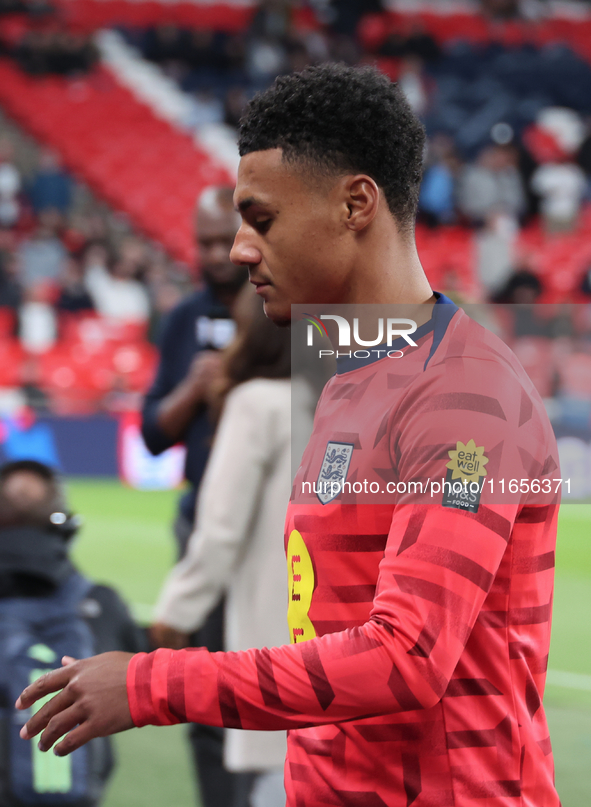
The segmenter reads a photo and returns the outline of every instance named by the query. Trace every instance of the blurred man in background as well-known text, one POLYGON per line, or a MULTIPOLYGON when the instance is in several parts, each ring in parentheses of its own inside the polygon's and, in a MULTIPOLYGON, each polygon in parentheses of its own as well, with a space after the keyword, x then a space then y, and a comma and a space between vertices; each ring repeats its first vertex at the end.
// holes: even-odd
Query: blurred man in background
MULTIPOLYGON (((146 397, 143 410, 142 433, 147 446, 153 454, 159 454, 177 443, 184 443, 187 449, 185 472, 189 487, 181 499, 175 527, 179 559, 183 557, 194 524, 196 495, 206 464, 213 434, 213 427, 207 411, 206 394, 219 366, 219 351, 229 343, 236 331, 229 311, 247 276, 246 270, 233 264, 228 257, 241 219, 233 208, 233 189, 228 187, 209 187, 198 200, 195 223, 201 273, 204 284, 171 312, 165 324, 160 344, 161 356, 156 378, 146 397)), ((223 731, 217 728, 191 725, 190 736, 203 802, 208 807, 230 803, 234 786, 233 775, 225 771, 222 760, 223 748, 223 731)), ((199 632, 193 636, 193 644, 214 651, 223 650, 223 602, 211 614, 199 632)), ((177 646, 178 636, 156 625, 151 632, 155 646, 177 646)))
POLYGON ((233 207, 231 188, 210 187, 199 198, 195 220, 196 232, 203 285, 174 309, 165 323, 160 344, 160 362, 155 380, 145 399, 142 421, 142 433, 148 449, 156 456, 179 442, 187 446, 185 474, 190 486, 181 500, 175 531, 178 542, 179 556, 183 555, 194 522, 196 492, 203 474, 210 446, 212 431, 205 404, 206 391, 219 363, 218 351, 230 342, 235 330, 229 309, 248 276, 246 270, 231 263, 229 255, 240 220, 233 207))
POLYGON ((119 595, 111 588, 93 583, 78 572, 69 557, 71 541, 79 526, 79 519, 70 512, 60 480, 48 465, 32 460, 21 460, 6 464, 0 470, 0 807, 12 807, 41 802, 49 807, 65 804, 89 807, 98 803, 113 766, 110 741, 104 737, 93 740, 87 752, 63 766, 58 759, 40 760, 38 749, 24 748, 18 737, 19 722, 13 709, 14 695, 19 686, 60 665, 62 656, 81 653, 85 656, 108 650, 142 651, 147 645, 119 595))
MULTIPOLYGON (((294 448, 291 441, 292 383, 301 388, 308 406, 302 408, 302 427, 309 433, 312 427, 313 397, 303 378, 291 379, 291 341, 289 329, 278 329, 264 314, 262 305, 252 288, 243 289, 233 310, 238 334, 223 354, 223 369, 212 395, 211 411, 218 419, 213 447, 199 493, 196 521, 185 556, 171 571, 161 592, 155 611, 161 629, 178 630, 180 639, 197 629, 222 595, 226 594, 224 649, 231 651, 287 644, 285 554, 281 537, 292 479, 290 466, 294 448)), ((284 732, 248 732, 226 729, 224 758, 227 769, 238 773, 233 801, 223 807, 284 807, 286 798, 282 780, 287 740, 284 732)))

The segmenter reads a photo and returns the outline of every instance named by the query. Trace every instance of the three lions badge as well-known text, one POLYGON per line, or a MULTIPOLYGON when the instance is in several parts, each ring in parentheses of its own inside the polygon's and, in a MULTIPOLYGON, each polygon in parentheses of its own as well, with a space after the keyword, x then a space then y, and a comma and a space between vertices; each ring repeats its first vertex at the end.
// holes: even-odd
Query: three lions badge
POLYGON ((353 444, 329 441, 326 448, 316 487, 316 491, 318 498, 323 505, 332 501, 342 490, 349 468, 354 447, 353 444))

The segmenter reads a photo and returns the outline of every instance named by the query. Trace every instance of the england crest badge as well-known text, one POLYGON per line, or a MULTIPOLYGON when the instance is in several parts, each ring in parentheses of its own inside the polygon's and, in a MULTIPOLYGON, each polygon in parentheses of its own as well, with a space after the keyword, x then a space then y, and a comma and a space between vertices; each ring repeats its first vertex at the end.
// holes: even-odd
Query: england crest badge
POLYGON ((324 505, 335 499, 343 489, 346 479, 352 456, 354 444, 329 441, 325 452, 316 487, 316 492, 320 502, 324 505))

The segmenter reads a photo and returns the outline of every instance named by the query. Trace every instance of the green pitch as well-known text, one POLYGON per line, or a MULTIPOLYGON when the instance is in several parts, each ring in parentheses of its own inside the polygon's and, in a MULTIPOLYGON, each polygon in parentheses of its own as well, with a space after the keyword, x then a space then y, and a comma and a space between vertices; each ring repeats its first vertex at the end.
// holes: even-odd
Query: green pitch
MULTIPOLYGON (((591 505, 574 504, 562 506, 558 544, 553 634, 545 702, 555 754, 557 785, 564 807, 589 807, 591 792, 589 773, 591 762, 591 505)), ((72 481, 69 487, 73 506, 84 518, 86 523, 75 549, 75 557, 82 570, 96 580, 115 585, 132 606, 139 621, 148 622, 151 607, 166 573, 174 561, 174 547, 170 532, 178 492, 143 493, 126 488, 115 481, 72 481)), ((184 727, 150 728, 125 733, 117 738, 119 764, 103 807, 184 807, 195 803, 196 797, 184 727)))

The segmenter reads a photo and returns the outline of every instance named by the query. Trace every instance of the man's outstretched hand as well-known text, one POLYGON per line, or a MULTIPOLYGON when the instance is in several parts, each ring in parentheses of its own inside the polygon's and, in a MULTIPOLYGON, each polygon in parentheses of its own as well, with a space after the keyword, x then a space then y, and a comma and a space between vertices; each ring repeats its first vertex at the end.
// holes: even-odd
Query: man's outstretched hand
POLYGON ((95 737, 110 735, 134 727, 128 704, 126 682, 127 670, 132 654, 120 652, 110 652, 79 661, 66 657, 62 660, 63 667, 42 676, 22 692, 16 703, 17 709, 27 709, 39 699, 53 692, 59 692, 30 718, 21 731, 20 736, 24 739, 30 739, 43 730, 38 747, 45 752, 64 735, 68 735, 53 749, 56 755, 65 756, 95 737))

